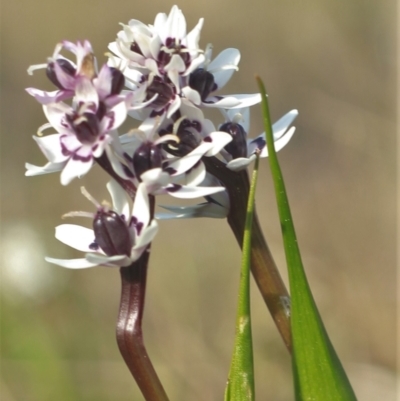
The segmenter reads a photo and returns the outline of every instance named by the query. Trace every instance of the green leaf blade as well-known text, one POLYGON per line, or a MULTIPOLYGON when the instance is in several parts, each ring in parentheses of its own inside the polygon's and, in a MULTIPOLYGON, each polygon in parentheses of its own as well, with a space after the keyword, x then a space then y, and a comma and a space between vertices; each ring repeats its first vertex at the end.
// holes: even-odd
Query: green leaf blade
POLYGON ((225 392, 225 401, 254 401, 255 397, 254 386, 254 372, 253 351, 251 321, 250 296, 250 275, 251 253, 251 238, 252 224, 254 213, 254 203, 259 161, 257 156, 253 173, 248 201, 247 212, 243 242, 242 255, 242 261, 240 277, 238 307, 237 312, 235 342, 227 386, 225 392))
POLYGON ((256 77, 260 89, 270 166, 274 183, 288 269, 291 298, 291 324, 293 347, 293 357, 292 361, 296 401, 312 400, 321 401, 356 401, 355 395, 347 376, 327 334, 310 289, 302 262, 285 187, 274 145, 272 127, 265 88, 261 79, 256 77))

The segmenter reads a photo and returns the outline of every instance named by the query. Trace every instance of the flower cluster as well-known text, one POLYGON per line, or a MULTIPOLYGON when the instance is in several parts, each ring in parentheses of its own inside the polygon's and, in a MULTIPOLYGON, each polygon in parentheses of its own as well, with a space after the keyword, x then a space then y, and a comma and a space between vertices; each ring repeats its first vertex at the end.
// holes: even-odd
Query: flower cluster
MULTIPOLYGON (((26 163, 26 175, 31 176, 61 171, 61 184, 65 185, 89 172, 96 161, 108 172, 112 171, 113 181, 107 185, 113 200, 113 207, 102 206, 96 202, 97 213, 74 212, 67 215, 85 215, 93 220, 93 230, 73 225, 62 225, 56 228, 56 237, 61 241, 86 253, 85 258, 69 261, 47 258, 48 261, 66 267, 89 267, 99 265, 126 266, 137 260, 149 246, 157 230, 154 209, 155 195, 168 194, 177 198, 206 197, 206 203, 189 207, 170 207, 171 216, 180 217, 206 216, 211 217, 225 217, 229 209, 229 200, 220 182, 207 172, 203 159, 209 157, 217 158, 233 171, 244 170, 257 156, 266 157, 267 151, 264 134, 248 140, 249 124, 249 108, 260 102, 260 94, 221 95, 220 91, 238 68, 241 53, 236 49, 226 49, 213 59, 211 44, 201 50, 199 42, 203 19, 188 33, 183 13, 174 5, 169 14, 160 13, 156 17, 153 25, 146 25, 137 20, 130 20, 117 35, 116 40, 109 44, 108 62, 99 68, 91 44, 87 41, 73 43, 65 40, 57 45, 52 56, 43 64, 31 66, 27 72, 43 69, 56 90, 48 91, 31 88, 26 89, 42 106, 48 122, 40 127, 34 139, 49 162, 42 167, 26 163), (204 113, 210 108, 221 110, 221 122, 215 125, 204 113), (129 212, 127 194, 123 188, 125 182, 134 190, 132 212, 129 212), (117 132, 128 118, 137 121, 137 125, 124 133, 117 132), (72 59, 65 57, 64 52, 72 53, 72 59), (54 132, 44 136, 44 131, 49 129, 54 132)), ((273 127, 276 150, 286 145, 294 133, 294 127, 289 128, 298 112, 294 110, 284 115, 273 127)))

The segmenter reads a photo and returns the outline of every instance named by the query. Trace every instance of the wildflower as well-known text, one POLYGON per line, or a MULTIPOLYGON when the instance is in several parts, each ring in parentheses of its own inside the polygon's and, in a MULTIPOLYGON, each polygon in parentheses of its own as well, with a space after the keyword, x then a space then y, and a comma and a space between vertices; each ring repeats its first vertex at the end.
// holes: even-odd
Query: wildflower
POLYGON ((156 15, 154 25, 146 25, 136 20, 130 20, 128 25, 123 25, 123 30, 118 33, 116 41, 109 44, 110 50, 127 63, 128 68, 144 69, 162 78, 166 82, 170 81, 177 89, 178 94, 180 90, 180 78, 188 75, 204 61, 204 56, 198 45, 200 33, 203 23, 202 18, 192 31, 187 34, 185 17, 180 9, 174 4, 168 16, 162 12, 156 15))
MULTIPOLYGON (((265 140, 265 133, 260 134, 259 136, 253 139, 248 139, 247 134, 249 127, 249 108, 238 110, 228 110, 225 112, 227 119, 225 123, 221 125, 219 129, 230 134, 233 139, 221 152, 227 163, 227 168, 236 171, 245 169, 256 157, 257 152, 261 158, 269 156, 265 140)), ((297 110, 293 110, 287 113, 272 126, 273 131, 274 143, 276 151, 281 150, 289 142, 295 131, 295 127, 289 127, 298 114, 297 110)))
POLYGON ((130 211, 128 196, 116 181, 112 180, 106 185, 113 201, 113 208, 98 203, 82 188, 82 192, 97 206, 97 213, 72 212, 64 216, 79 216, 92 218, 93 224, 93 229, 71 224, 64 224, 56 227, 56 239, 76 249, 87 253, 84 258, 65 260, 46 257, 46 261, 63 267, 79 269, 103 265, 112 267, 128 266, 139 258, 153 240, 158 230, 157 222, 150 216, 148 195, 144 185, 139 185, 131 212, 130 211))
POLYGON ((42 151, 50 162, 42 167, 26 164, 27 171, 25 175, 29 176, 62 170, 61 177, 61 183, 66 186, 73 178, 82 176, 88 172, 93 164, 95 158, 100 157, 107 149, 114 140, 113 130, 119 127, 124 121, 128 113, 129 96, 120 95, 121 85, 113 79, 117 76, 106 64, 100 72, 99 76, 92 80, 83 77, 78 80, 74 89, 74 101, 72 106, 62 102, 44 104, 43 109, 49 122, 39 128, 39 133, 48 128, 53 128, 58 132, 52 135, 33 137, 42 151))
POLYGON ((194 71, 190 74, 187 86, 183 87, 182 91, 186 98, 199 107, 220 108, 228 109, 229 108, 239 108, 248 107, 261 102, 260 94, 242 94, 222 96, 213 95, 214 92, 224 87, 231 77, 234 71, 238 70, 237 66, 240 60, 240 53, 237 49, 229 48, 224 50, 211 62, 212 46, 208 45, 205 52, 205 61, 194 71))

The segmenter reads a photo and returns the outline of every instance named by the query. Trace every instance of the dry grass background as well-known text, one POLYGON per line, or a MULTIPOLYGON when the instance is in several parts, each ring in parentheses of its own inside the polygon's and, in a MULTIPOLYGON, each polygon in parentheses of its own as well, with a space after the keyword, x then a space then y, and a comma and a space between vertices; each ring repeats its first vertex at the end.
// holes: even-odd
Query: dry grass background
MULTIPOLYGON (((297 133, 289 145, 280 154, 303 256, 314 294, 333 342, 348 371, 360 401, 395 401, 396 306, 395 147, 396 1, 271 1, 207 0, 195 2, 180 1, 190 29, 200 16, 205 18, 201 44, 213 42, 216 54, 226 47, 238 47, 242 53, 241 67, 223 93, 256 92, 253 75, 258 72, 267 83, 274 120, 292 108, 298 108, 297 133)), ((139 400, 143 399, 118 353, 114 332, 119 300, 119 274, 106 268, 74 272, 44 263, 44 254, 67 258, 73 254, 53 238, 53 231, 63 213, 72 210, 89 210, 90 205, 78 192, 82 184, 101 198, 106 177, 97 169, 66 188, 60 186, 58 175, 24 178, 24 162, 42 164, 44 160, 31 137, 44 121, 40 106, 23 91, 26 86, 46 87, 44 74, 26 75, 28 65, 44 62, 60 39, 90 39, 101 63, 107 46, 119 29, 118 23, 135 18, 151 24, 157 12, 168 12, 174 2, 151 0, 145 2, 90 0, 64 2, 45 0, 2 0, 1 102, 2 242, 2 401, 139 400)), ((171 400, 222 400, 232 346, 240 252, 225 221, 208 220, 164 222, 153 246, 144 324, 147 346, 171 400)), ((257 291, 253 285, 254 342, 258 399, 280 401, 293 399, 289 358, 257 291)), ((285 266, 270 177, 265 162, 256 200, 266 236, 284 276, 285 266)), ((252 135, 262 132, 259 108, 252 112, 252 135)))

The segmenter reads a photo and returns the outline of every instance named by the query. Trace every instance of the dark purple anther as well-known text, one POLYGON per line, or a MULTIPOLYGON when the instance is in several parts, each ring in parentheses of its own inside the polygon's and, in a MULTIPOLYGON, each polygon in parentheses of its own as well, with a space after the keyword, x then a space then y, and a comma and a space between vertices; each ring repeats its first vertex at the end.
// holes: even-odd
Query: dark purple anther
MULTIPOLYGON (((52 62, 47 65, 46 72, 46 74, 50 81, 56 86, 60 89, 65 89, 58 80, 55 70, 54 63, 55 62, 52 62)), ((68 60, 63 59, 59 59, 55 61, 58 65, 64 72, 72 77, 76 74, 76 70, 73 66, 68 60)))
POLYGON ((181 157, 186 155, 200 145, 202 139, 199 133, 201 130, 201 124, 195 120, 191 121, 185 118, 180 124, 178 130, 176 134, 179 137, 180 141, 178 144, 173 144, 167 148, 168 152, 176 156, 180 156, 181 157))
POLYGON ((230 153, 233 159, 241 157, 247 157, 247 143, 246 138, 247 136, 245 131, 241 125, 236 123, 230 122, 222 124, 219 130, 227 133, 233 137, 232 141, 225 146, 225 150, 230 153))
POLYGON ((169 64, 173 55, 178 54, 186 66, 190 65, 191 58, 190 53, 185 49, 188 49, 174 38, 167 38, 165 42, 165 46, 169 51, 160 50, 158 57, 159 70, 164 73, 164 67, 169 64))
POLYGON ((216 90, 217 88, 216 84, 215 84, 213 75, 204 69, 200 68, 193 72, 189 77, 189 86, 195 90, 199 93, 203 102, 208 97, 210 93, 216 90))
POLYGON ((150 104, 157 109, 165 107, 175 96, 175 93, 171 85, 165 82, 159 77, 154 77, 154 78, 150 85, 148 86, 146 96, 146 100, 150 100, 156 94, 158 95, 156 99, 150 104))
POLYGON ((120 94, 120 93, 124 87, 125 82, 125 78, 123 74, 119 69, 112 67, 110 67, 112 79, 111 88, 111 95, 116 95, 120 94))
POLYGON ((95 236, 95 241, 107 256, 124 255, 130 256, 132 245, 132 239, 127 225, 124 219, 119 215, 113 211, 106 211, 101 209, 97 212, 93 222, 93 228, 95 236))
POLYGON ((99 132, 99 120, 96 114, 90 113, 84 113, 83 115, 71 117, 69 115, 67 118, 76 134, 78 140, 83 144, 90 144, 94 143, 97 139, 99 132))
POLYGON ((151 169, 161 167, 163 158, 161 149, 156 145, 151 142, 144 142, 135 152, 133 156, 133 166, 136 176, 139 177, 145 172, 151 169))

